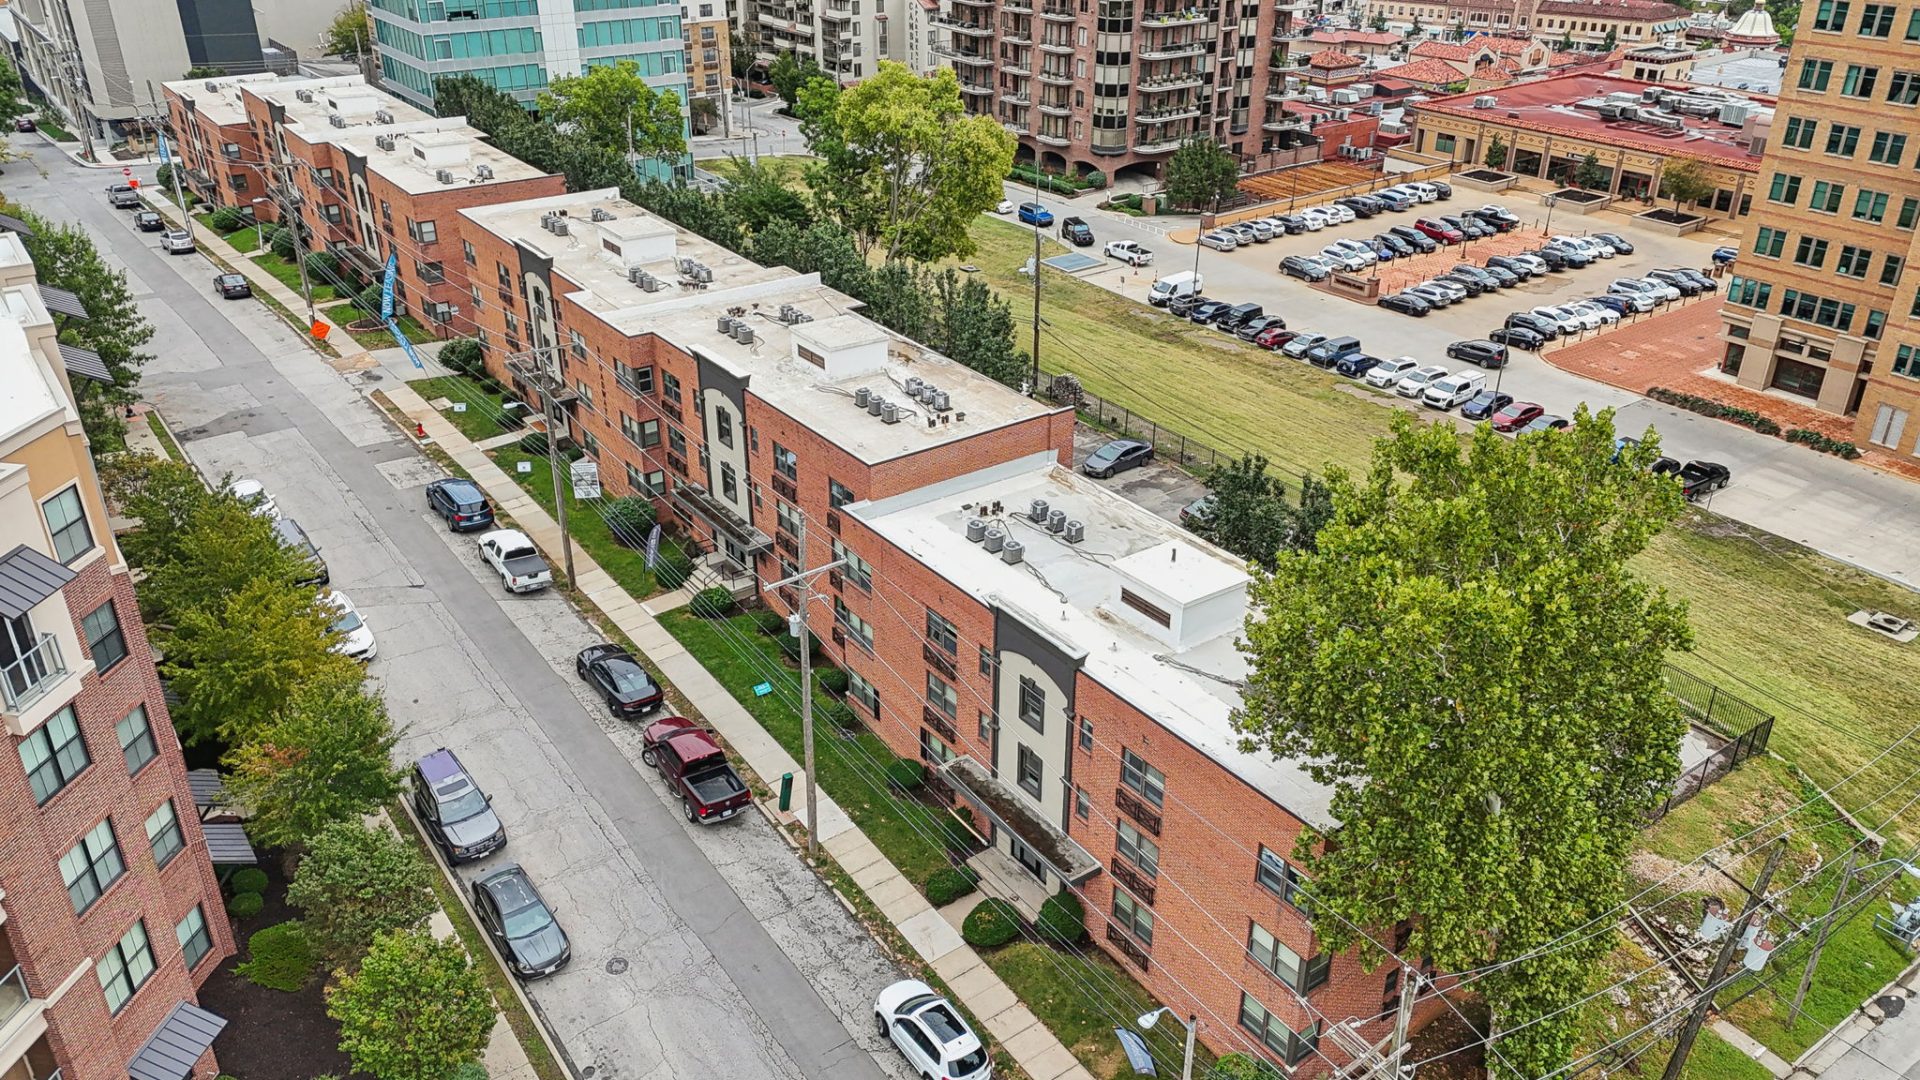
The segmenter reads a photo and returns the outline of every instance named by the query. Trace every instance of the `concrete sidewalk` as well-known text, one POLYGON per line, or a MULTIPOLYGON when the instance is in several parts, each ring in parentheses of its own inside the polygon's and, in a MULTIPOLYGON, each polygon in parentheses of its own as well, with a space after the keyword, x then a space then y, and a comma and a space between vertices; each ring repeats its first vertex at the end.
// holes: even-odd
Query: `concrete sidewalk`
MULTIPOLYGON (((1092 1076, 1025 1006, 958 933, 831 799, 822 794, 818 801, 819 841, 876 906, 899 930, 914 951, 944 979, 956 998, 978 1017, 1011 1057, 1035 1080, 1092 1080, 1092 1076)), ((801 771, 800 765, 656 619, 654 610, 624 591, 577 543, 572 545, 577 587, 693 705, 754 772, 766 780, 801 771)), ((539 547, 553 565, 564 565, 558 525, 539 503, 409 386, 388 384, 381 388, 387 399, 472 477, 539 547)), ((660 611, 674 605, 664 598, 660 611)), ((804 804, 796 815, 805 820, 804 804)))

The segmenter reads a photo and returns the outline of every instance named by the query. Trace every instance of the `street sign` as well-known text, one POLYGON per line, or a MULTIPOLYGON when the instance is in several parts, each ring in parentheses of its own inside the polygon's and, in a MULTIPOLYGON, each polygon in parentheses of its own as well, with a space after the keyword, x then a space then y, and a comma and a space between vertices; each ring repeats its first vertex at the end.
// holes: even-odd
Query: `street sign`
POLYGON ((571 463, 570 471, 574 497, 583 500, 600 498, 602 493, 598 465, 593 460, 583 458, 571 463))

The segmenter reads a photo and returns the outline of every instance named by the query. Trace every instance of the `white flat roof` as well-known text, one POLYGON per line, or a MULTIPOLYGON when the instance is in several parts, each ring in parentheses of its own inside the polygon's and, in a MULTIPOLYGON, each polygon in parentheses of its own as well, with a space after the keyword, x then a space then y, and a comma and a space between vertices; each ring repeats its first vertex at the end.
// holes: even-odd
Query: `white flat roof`
POLYGON ((192 102, 197 113, 222 126, 245 123, 246 115, 241 87, 251 85, 257 89, 280 80, 278 73, 259 72, 244 75, 170 81, 164 84, 165 88, 192 102))
POLYGON ((5 443, 21 432, 38 424, 51 414, 67 411, 66 395, 57 382, 58 376, 33 349, 23 325, 30 320, 38 299, 27 295, 31 287, 0 289, 0 443, 5 443))
POLYGON ((654 334, 744 379, 753 394, 865 462, 877 463, 1057 411, 858 315, 860 302, 821 283, 818 275, 756 264, 692 232, 682 230, 606 189, 462 209, 461 215, 493 233, 552 258, 554 270, 580 287, 569 298, 627 337, 654 334), (885 362, 863 373, 836 378, 796 355, 795 340, 813 350, 885 344, 885 362), (606 238, 624 244, 652 239, 661 257, 641 265, 664 284, 650 293, 629 280, 627 269, 607 252, 606 238), (890 424, 855 407, 852 395, 864 387, 903 405, 901 421, 890 424), (934 384, 949 395, 950 410, 942 415, 906 399, 903 386, 910 377, 934 384), (737 312, 754 331, 754 342, 746 345, 718 329, 719 318, 737 312), (683 274, 676 259, 691 259, 711 271, 712 282, 696 283, 683 274), (565 210, 568 235, 557 235, 542 226, 543 216, 565 210), (782 307, 806 316, 809 321, 782 322, 782 307))
POLYGON ((1332 788, 1312 780, 1299 762, 1243 751, 1231 722, 1249 666, 1236 644, 1240 625, 1176 650, 1109 608, 1127 569, 1149 561, 1156 588, 1166 583, 1199 600, 1247 581, 1244 563, 1139 506, 1055 463, 1049 454, 1038 454, 885 499, 841 508, 981 602, 1021 612, 1052 637, 1085 654, 1084 671, 1094 679, 1309 825, 1330 828, 1332 788), (1023 562, 1014 565, 966 538, 965 523, 976 516, 996 522, 1025 545, 1023 562), (1072 545, 1025 520, 1024 511, 1036 497, 1085 525, 1085 540, 1072 545), (1164 564, 1175 551, 1184 569, 1176 578, 1164 573, 1164 564), (998 502, 1003 514, 985 512, 998 502))
POLYGON ((1191 604, 1247 584, 1250 578, 1243 567, 1214 556, 1180 539, 1172 539, 1117 560, 1112 564, 1113 568, 1144 581, 1151 581, 1156 589, 1180 604, 1191 604))

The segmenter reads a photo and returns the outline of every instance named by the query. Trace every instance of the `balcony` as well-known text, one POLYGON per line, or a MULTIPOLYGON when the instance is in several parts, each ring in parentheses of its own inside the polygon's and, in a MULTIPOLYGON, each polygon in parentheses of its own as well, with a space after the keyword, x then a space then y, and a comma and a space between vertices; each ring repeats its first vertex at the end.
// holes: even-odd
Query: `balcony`
POLYGON ((1179 133, 1168 133, 1152 138, 1144 138, 1134 145, 1135 152, 1147 154, 1169 152, 1178 149, 1193 133, 1188 131, 1179 133))
POLYGON ((992 65, 993 61, 989 56, 962 51, 949 47, 947 48, 935 48, 935 52, 949 57, 954 63, 969 66, 987 67, 992 65))
POLYGON ((1023 78, 1030 76, 1033 72, 1025 58, 1003 57, 999 69, 1002 74, 1023 78))
POLYGON ((1001 41, 1007 45, 1023 48, 1032 45, 1033 41, 1030 30, 1003 27, 1001 41))
POLYGON ((0 976, 0 1065, 7 1066, 0 1074, 10 1076, 13 1064, 30 1050, 46 1031, 45 1017, 46 1001, 33 997, 26 984, 22 970, 17 964, 0 976))
POLYGON ((1070 145, 1070 138, 1064 133, 1049 132, 1044 130, 1036 133, 1033 137, 1044 144, 1063 147, 1070 145))
POLYGON ((1065 101, 1054 101, 1042 100, 1036 107, 1043 113, 1050 115, 1065 116, 1070 114, 1070 105, 1065 101))
POLYGON ((1039 12, 1040 17, 1044 19, 1072 22, 1075 18, 1075 13, 1070 7, 1049 4, 1042 6, 1039 12))
POLYGON ((1049 819, 1026 794, 1009 787, 969 756, 962 755, 945 762, 940 768, 940 774, 960 795, 986 815, 1000 828, 1012 834, 1044 862, 1052 873, 1070 885, 1084 881, 1100 871, 1102 865, 1049 819))
POLYGON ((48 696, 70 673, 58 643, 52 634, 40 634, 32 647, 12 662, 0 668, 0 699, 4 700, 6 714, 16 717, 28 712, 37 703, 48 696))
POLYGON ((1140 80, 1135 84, 1142 93, 1158 93, 1201 86, 1205 81, 1205 75, 1199 71, 1191 71, 1181 74, 1140 80))
POLYGON ((961 20, 949 19, 943 19, 939 22, 953 33, 964 36, 975 37, 991 37, 994 32, 990 25, 981 25, 961 20))
POLYGON ((1196 103, 1192 103, 1176 109, 1143 110, 1135 114, 1136 121, 1142 124, 1157 124, 1192 118, 1201 115, 1201 107, 1196 103))
POLYGON ((1277 132, 1304 130, 1308 127, 1306 120, 1300 116, 1292 114, 1283 114, 1279 116, 1264 119, 1261 126, 1264 131, 1277 132))
POLYGON ((994 7, 994 0, 951 0, 954 4, 963 6, 976 7, 983 9, 989 9, 994 7))
POLYGON ((1267 101, 1277 103, 1294 99, 1286 91, 1284 84, 1270 83, 1265 91, 1264 96, 1267 101))
POLYGON ((1128 788, 1122 787, 1116 790, 1114 806, 1154 836, 1160 836, 1162 827, 1162 817, 1159 811, 1128 788))
POLYGON ((1206 44, 1197 41, 1171 42, 1156 46, 1140 48, 1135 54, 1141 59, 1149 61, 1174 59, 1205 54, 1206 44))
POLYGON ((1218 18, 1217 12, 1194 10, 1180 12, 1144 14, 1138 22, 1143 29, 1161 29, 1173 27, 1200 25, 1213 22, 1218 18))
POLYGON ((1054 84, 1071 85, 1072 77, 1070 73, 1063 71, 1053 71, 1042 68, 1035 76, 1042 82, 1054 84))
POLYGON ((1002 91, 999 96, 999 100, 1010 105, 1019 106, 1026 106, 1032 104, 1032 99, 1026 92, 1002 91))
POLYGON ((1000 7, 1003 12, 1024 15, 1031 15, 1035 12, 1031 0, 1004 0, 1000 7))
POLYGON ((1066 54, 1074 53, 1075 47, 1070 41, 1043 40, 1038 42, 1039 48, 1045 51, 1066 54))
POLYGON ((821 20, 828 22, 837 22, 846 23, 854 21, 855 17, 852 12, 850 7, 845 6, 835 7, 831 6, 821 12, 821 20))

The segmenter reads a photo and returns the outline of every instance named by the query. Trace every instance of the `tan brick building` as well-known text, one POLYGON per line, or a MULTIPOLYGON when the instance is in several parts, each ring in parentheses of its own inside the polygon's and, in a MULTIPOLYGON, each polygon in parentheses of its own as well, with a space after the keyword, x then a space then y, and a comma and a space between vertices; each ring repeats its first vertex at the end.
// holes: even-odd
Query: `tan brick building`
POLYGON ((10 389, 0 407, 0 738, 9 748, 0 758, 0 1076, 10 1080, 120 1080, 132 1073, 148 1080, 210 1079, 218 1072, 209 1044, 224 1022, 195 1008, 197 989, 234 948, 207 844, 194 799, 139 616, 132 580, 112 533, 68 379, 104 376, 97 357, 62 353, 24 248, 11 233, 0 244, 0 380, 10 389), (167 1063, 147 1052, 157 1039, 185 1048, 185 1056, 167 1063))
POLYGON ((723 119, 721 115, 730 103, 733 79, 729 17, 726 0, 685 0, 681 5, 681 22, 685 46, 684 64, 690 101, 703 100, 711 103, 715 114, 705 133, 717 133, 722 129, 723 119))
POLYGON ((1920 147, 1920 54, 1920 9, 1914 5, 1821 0, 1803 8, 1760 173, 1756 210, 1742 243, 1723 309, 1727 347, 1723 366, 1747 388, 1777 390, 1855 419, 1855 441, 1911 455, 1920 430, 1910 419, 1920 404, 1920 302, 1903 269, 1914 258, 1915 226, 1920 220, 1920 176, 1914 171, 1920 147))

